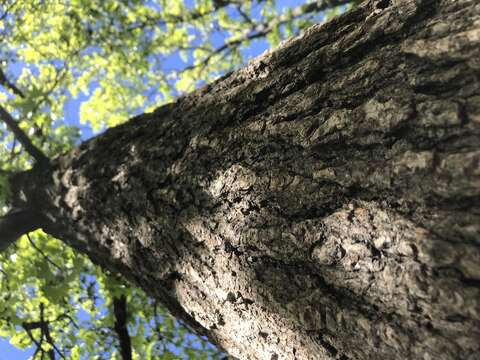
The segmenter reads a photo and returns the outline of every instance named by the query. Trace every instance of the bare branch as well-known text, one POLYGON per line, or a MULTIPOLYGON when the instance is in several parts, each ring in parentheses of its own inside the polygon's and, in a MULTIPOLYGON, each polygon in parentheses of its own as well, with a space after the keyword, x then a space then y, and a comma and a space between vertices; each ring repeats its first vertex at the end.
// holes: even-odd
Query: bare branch
POLYGON ((33 210, 22 210, 10 213, 0 218, 0 251, 6 248, 24 234, 28 233, 42 227, 45 223, 45 217, 40 213, 33 210))
POLYGON ((36 349, 32 357, 32 359, 35 359, 37 354, 41 351, 42 352, 42 356, 43 358, 43 353, 44 351, 41 345, 43 338, 41 338, 40 342, 35 339, 31 331, 30 323, 23 323, 22 326, 26 332, 31 341, 36 345, 36 349))
POLYGON ((8 113, 4 107, 0 106, 0 118, 5 122, 7 126, 14 134, 24 148, 36 161, 39 164, 45 165, 49 163, 49 158, 38 148, 34 145, 30 139, 25 133, 19 126, 16 120, 8 113))
POLYGON ((117 334, 120 345, 120 353, 123 360, 131 360, 132 356, 131 341, 127 325, 127 305, 126 298, 123 294, 122 296, 113 298, 113 308, 115 319, 115 323, 114 328, 117 334))
POLYGON ((73 318, 69 315, 66 313, 59 315, 55 321, 59 321, 65 319, 69 320, 69 321, 74 327, 78 329, 80 328, 73 318))
POLYGON ((243 10, 240 4, 236 6, 236 9, 237 11, 240 15, 247 23, 252 24, 253 22, 253 21, 243 10))
POLYGON ((273 20, 256 24, 252 23, 252 25, 246 34, 240 38, 232 41, 228 41, 223 45, 215 49, 200 62, 196 64, 188 66, 181 70, 180 73, 193 69, 197 67, 207 65, 215 55, 239 45, 247 41, 266 36, 269 33, 277 27, 282 25, 293 19, 313 13, 318 12, 334 7, 347 4, 353 2, 350 0, 317 0, 316 2, 305 4, 294 8, 289 14, 285 14, 273 19, 273 20))
POLYGON ((24 93, 11 82, 9 81, 1 68, 0 69, 0 85, 1 85, 10 90, 15 94, 21 97, 21 98, 25 98, 25 97, 24 93))
POLYGON ((28 233, 26 235, 30 243, 34 249, 42 255, 45 259, 48 262, 59 270, 63 273, 64 271, 64 269, 63 269, 52 260, 39 248, 37 246, 28 233))

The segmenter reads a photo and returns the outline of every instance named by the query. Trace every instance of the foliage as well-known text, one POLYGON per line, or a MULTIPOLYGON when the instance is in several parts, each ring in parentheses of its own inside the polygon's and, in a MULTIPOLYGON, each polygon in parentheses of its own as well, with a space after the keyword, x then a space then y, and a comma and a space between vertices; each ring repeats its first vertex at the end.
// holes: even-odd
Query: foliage
MULTIPOLYGON (((0 69, 5 75, 0 87, 0 103, 15 118, 34 144, 51 158, 68 150, 91 135, 127 120, 132 115, 151 110, 243 64, 260 49, 276 45, 285 38, 314 23, 322 21, 343 11, 346 7, 327 9, 323 1, 299 1, 249 0, 243 1, 195 0, 26 0, 22 1, 6 0, 0 7, 0 69), (69 109, 81 103, 77 120, 69 109), (295 7, 281 7, 279 3, 295 4, 295 7)), ((124 296, 127 300, 129 332, 135 359, 218 358, 221 353, 206 341, 193 335, 141 291, 128 285, 114 274, 106 273, 56 239, 38 231, 20 239, 15 246, 0 255, 0 336, 9 338, 11 343, 20 348, 35 346, 38 351, 73 358, 119 359, 117 339, 114 329, 115 317, 112 308, 113 299, 124 296)), ((17 137, 4 123, 0 121, 0 209, 6 209, 8 197, 7 174, 31 168, 32 160, 19 143, 17 137)))

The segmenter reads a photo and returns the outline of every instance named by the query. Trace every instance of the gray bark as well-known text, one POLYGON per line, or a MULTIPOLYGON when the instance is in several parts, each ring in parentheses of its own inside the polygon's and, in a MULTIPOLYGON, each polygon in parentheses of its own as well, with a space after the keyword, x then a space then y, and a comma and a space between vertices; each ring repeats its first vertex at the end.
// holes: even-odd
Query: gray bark
POLYGON ((240 359, 480 359, 480 5, 474 0, 388 0, 368 2, 322 26, 315 26, 239 70, 150 114, 144 114, 89 141, 54 161, 50 167, 38 168, 13 178, 12 186, 26 197, 26 205, 51 219, 45 230, 90 256, 94 262, 126 276, 164 304, 174 315, 240 359))

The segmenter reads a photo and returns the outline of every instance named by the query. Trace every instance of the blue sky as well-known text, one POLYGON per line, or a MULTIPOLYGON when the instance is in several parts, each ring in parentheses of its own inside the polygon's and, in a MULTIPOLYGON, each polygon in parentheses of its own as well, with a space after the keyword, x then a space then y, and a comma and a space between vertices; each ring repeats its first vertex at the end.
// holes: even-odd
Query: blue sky
POLYGON ((22 351, 10 345, 9 340, 0 338, 0 360, 19 360, 28 359, 33 355, 34 351, 33 349, 28 349, 24 351, 22 351))

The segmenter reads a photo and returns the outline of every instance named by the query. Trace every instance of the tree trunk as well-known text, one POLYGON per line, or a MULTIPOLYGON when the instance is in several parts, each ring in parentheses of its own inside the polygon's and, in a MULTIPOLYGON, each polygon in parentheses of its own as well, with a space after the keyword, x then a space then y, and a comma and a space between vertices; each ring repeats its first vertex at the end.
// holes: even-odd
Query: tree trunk
POLYGON ((254 359, 480 359, 480 6, 476 0, 372 0, 324 25, 314 27, 254 61, 245 68, 151 113, 138 116, 125 124, 109 130, 58 159, 49 168, 39 167, 15 177, 12 182, 16 194, 22 193, 27 205, 51 219, 45 230, 90 256, 96 264, 120 272, 163 303, 173 314, 238 358, 254 359))

